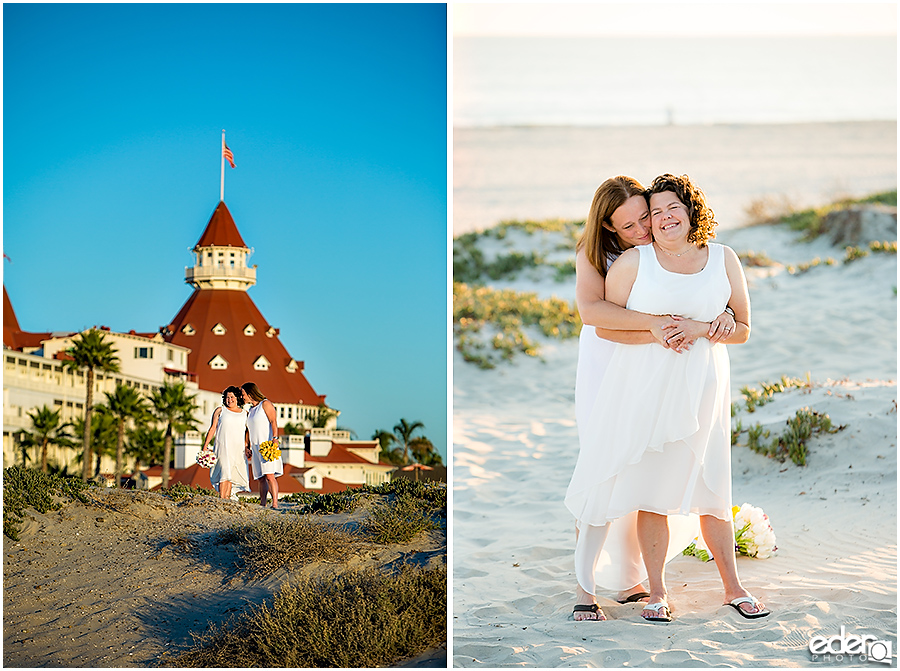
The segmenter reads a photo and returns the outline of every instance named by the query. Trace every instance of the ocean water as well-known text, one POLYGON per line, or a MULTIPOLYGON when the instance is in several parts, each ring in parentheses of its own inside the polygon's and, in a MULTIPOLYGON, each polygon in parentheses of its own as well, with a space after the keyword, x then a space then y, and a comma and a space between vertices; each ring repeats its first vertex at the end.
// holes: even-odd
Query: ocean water
POLYGON ((458 234, 510 219, 585 218, 596 186, 609 176, 628 173, 646 184, 662 172, 691 175, 705 192, 723 229, 749 223, 748 209, 765 200, 802 208, 897 187, 897 39, 884 37, 726 38, 468 38, 454 39, 453 69, 453 233, 458 234))
POLYGON ((526 37, 460 37, 453 40, 453 106, 455 127, 575 125, 580 126, 615 125, 793 123, 856 120, 896 120, 897 97, 897 43, 895 37, 639 38, 611 37, 543 38, 526 37))

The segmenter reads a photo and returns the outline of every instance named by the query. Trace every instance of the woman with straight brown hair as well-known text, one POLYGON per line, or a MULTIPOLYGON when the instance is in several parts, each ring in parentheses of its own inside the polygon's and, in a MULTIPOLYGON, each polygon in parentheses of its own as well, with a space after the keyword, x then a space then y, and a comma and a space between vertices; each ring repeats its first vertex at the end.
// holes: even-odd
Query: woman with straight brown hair
POLYGON ((271 461, 264 461, 260 454, 259 448, 262 443, 272 440, 277 442, 278 433, 277 416, 274 406, 261 392, 255 383, 247 382, 241 385, 244 403, 251 405, 247 420, 247 456, 250 460, 254 478, 260 483, 260 504, 265 507, 270 493, 272 497, 273 508, 278 509, 278 492, 277 477, 283 474, 283 463, 280 456, 271 461))

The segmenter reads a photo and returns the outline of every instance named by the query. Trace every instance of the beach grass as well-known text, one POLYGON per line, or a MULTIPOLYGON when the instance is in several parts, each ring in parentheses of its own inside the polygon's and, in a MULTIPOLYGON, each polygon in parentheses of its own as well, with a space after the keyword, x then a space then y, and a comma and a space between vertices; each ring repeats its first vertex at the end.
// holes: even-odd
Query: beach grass
POLYGON ((256 578, 267 576, 284 567, 292 568, 315 562, 343 562, 360 551, 363 545, 358 538, 346 528, 335 526, 297 513, 289 513, 284 515, 270 516, 245 526, 235 526, 220 534, 219 543, 234 542, 245 565, 256 578))
POLYGON ((427 569, 404 565, 393 574, 371 569, 354 569, 329 577, 300 577, 284 584, 271 603, 252 608, 240 616, 195 637, 193 648, 177 657, 174 664, 181 667, 353 668, 386 666, 441 645, 446 641, 447 579, 446 567, 427 569))
POLYGON ((182 501, 197 496, 209 496, 218 497, 218 493, 212 489, 191 486, 183 483, 177 483, 169 488, 159 489, 159 493, 176 502, 182 501))
POLYGON ((438 524, 433 520, 430 511, 421 505, 420 500, 411 495, 407 494, 393 497, 376 505, 363 523, 362 528, 367 537, 377 544, 384 545, 399 543, 407 543, 417 536, 420 532, 438 528, 438 524))
POLYGON ((782 216, 775 217, 766 221, 760 221, 756 223, 780 223, 786 225, 793 230, 803 232, 803 240, 810 241, 822 234, 822 225, 826 216, 831 212, 847 208, 855 205, 874 204, 887 205, 897 207, 897 190, 874 193, 866 197, 853 199, 849 198, 838 200, 825 206, 785 212, 782 216))
POLYGON ((3 534, 12 540, 19 540, 19 535, 26 508, 31 508, 42 514, 62 508, 63 504, 58 497, 68 497, 89 505, 90 501, 85 492, 89 487, 97 486, 92 483, 86 483, 76 476, 63 476, 43 472, 38 469, 14 465, 3 470, 3 534))

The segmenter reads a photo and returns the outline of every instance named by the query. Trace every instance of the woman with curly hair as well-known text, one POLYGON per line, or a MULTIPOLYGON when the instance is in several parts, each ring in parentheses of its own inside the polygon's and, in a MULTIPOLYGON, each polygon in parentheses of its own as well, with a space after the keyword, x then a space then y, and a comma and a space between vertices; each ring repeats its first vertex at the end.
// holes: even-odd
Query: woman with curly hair
POLYGON ((736 573, 731 519, 730 440, 730 374, 727 350, 721 345, 746 343, 750 332, 750 306, 746 283, 738 257, 729 247, 711 243, 716 223, 703 194, 687 176, 658 176, 648 189, 652 243, 625 250, 610 268, 605 283, 606 299, 617 306, 652 315, 676 314, 688 317, 666 331, 667 348, 656 343, 616 344, 581 434, 584 438, 565 501, 588 543, 576 544, 575 568, 579 584, 591 582, 595 571, 621 561, 622 538, 609 531, 634 528, 649 582, 649 600, 641 614, 647 621, 666 622, 671 620, 663 573, 666 561, 681 553, 701 528, 723 581, 726 601, 746 618, 761 617, 770 613, 743 588, 736 573), (734 311, 735 326, 723 325, 721 334, 709 335, 713 325, 727 305, 734 311), (692 339, 690 351, 674 350, 692 339))
POLYGON ((241 389, 235 386, 229 386, 222 393, 223 404, 214 411, 203 445, 203 452, 207 449, 213 438, 217 460, 210 473, 211 483, 222 499, 236 498, 238 492, 250 492, 247 462, 244 456, 245 432, 248 413, 243 409, 241 389))

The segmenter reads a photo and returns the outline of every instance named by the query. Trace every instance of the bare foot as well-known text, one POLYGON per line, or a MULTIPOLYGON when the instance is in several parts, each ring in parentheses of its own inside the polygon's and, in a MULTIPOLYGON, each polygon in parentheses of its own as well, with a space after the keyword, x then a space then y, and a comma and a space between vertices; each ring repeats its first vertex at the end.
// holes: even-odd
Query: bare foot
POLYGON ((573 616, 576 621, 589 620, 606 620, 607 618, 596 602, 594 595, 588 593, 581 588, 578 584, 576 590, 576 605, 589 607, 596 606, 596 610, 585 610, 573 611, 573 616))

